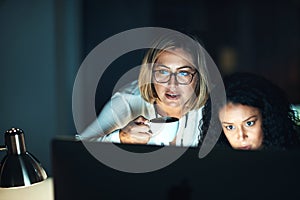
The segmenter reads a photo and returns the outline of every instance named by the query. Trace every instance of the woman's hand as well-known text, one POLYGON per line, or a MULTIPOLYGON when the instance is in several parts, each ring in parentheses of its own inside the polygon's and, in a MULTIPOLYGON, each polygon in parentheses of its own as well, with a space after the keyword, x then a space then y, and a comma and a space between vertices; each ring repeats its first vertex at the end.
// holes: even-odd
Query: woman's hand
POLYGON ((147 144, 147 143, 150 139, 151 135, 149 127, 146 123, 145 125, 145 123, 150 121, 148 120, 142 116, 140 116, 135 119, 127 124, 122 130, 121 128, 119 135, 121 143, 138 144, 147 144))

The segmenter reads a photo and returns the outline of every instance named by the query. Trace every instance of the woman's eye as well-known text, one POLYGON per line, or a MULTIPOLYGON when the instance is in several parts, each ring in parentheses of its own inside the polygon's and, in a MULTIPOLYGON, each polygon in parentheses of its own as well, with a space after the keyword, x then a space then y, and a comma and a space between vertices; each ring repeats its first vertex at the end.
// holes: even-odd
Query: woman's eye
POLYGON ((178 74, 178 76, 189 76, 191 73, 187 71, 179 71, 178 74))
POLYGON ((233 125, 229 125, 224 127, 228 130, 233 130, 234 128, 234 126, 233 125))
POLYGON ((247 123, 246 121, 246 126, 253 126, 255 122, 253 121, 248 121, 247 123))
POLYGON ((171 73, 169 71, 165 70, 159 70, 159 73, 163 75, 169 75, 171 73))

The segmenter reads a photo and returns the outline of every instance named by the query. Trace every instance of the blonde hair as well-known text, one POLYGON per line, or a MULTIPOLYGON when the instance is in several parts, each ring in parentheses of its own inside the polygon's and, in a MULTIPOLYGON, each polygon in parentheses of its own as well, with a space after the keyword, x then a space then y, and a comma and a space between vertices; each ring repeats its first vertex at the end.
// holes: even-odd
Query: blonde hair
POLYGON ((205 57, 202 47, 196 40, 188 37, 185 37, 179 34, 172 34, 161 38, 155 42, 152 48, 148 50, 148 51, 144 57, 139 75, 138 81, 141 95, 146 101, 153 104, 158 97, 155 90, 154 86, 152 82, 152 72, 154 65, 161 53, 165 51, 177 49, 181 49, 191 55, 195 69, 197 70, 198 77, 197 82, 195 88, 195 97, 190 99, 186 104, 190 110, 194 109, 198 109, 203 106, 208 98, 208 82, 206 66, 205 57))

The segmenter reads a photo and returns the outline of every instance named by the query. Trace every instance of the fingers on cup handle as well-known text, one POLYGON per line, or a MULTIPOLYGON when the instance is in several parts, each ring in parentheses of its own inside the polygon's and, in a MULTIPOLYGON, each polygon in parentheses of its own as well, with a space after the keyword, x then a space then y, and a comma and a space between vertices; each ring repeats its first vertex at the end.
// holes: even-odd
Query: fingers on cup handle
POLYGON ((142 116, 137 117, 134 121, 135 123, 136 124, 140 126, 145 126, 145 128, 142 129, 144 129, 143 133, 145 133, 151 136, 152 136, 152 131, 150 129, 150 120, 149 120, 142 116), (147 126, 147 130, 145 130, 145 129, 147 126))
POLYGON ((146 118, 144 116, 140 116, 138 117, 134 120, 136 124, 147 124, 145 125, 149 124, 150 121, 146 118))

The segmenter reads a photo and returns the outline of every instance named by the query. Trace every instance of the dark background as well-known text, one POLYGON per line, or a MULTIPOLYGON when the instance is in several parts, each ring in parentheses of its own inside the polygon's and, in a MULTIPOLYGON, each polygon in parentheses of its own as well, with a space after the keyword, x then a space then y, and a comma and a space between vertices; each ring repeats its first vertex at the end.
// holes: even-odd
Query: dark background
MULTIPOLYGON (((25 132, 27 149, 39 159, 51 176, 50 141, 57 135, 74 135, 76 131, 74 125, 72 113, 72 90, 77 71, 80 65, 89 52, 105 39, 123 31, 134 28, 152 26, 168 28, 197 35, 201 43, 211 56, 219 68, 222 75, 229 74, 235 71, 248 71, 263 75, 281 87, 286 91, 291 102, 295 104, 300 104, 300 32, 300 0, 248 1, 231 0, 227 1, 215 0, 170 0, 166 1, 158 0, 146 1, 138 0, 116 1, 68 0, 62 1, 56 0, 30 1, 0 0, 0 132, 4 133, 8 128, 15 127, 22 128, 25 132)), ((133 52, 122 56, 113 63, 99 83, 99 90, 96 95, 96 110, 100 109, 104 102, 110 97, 114 84, 113 78, 119 77, 131 67, 141 64, 142 52, 133 52)), ((3 145, 3 136, 0 136, 0 141, 3 145)))

